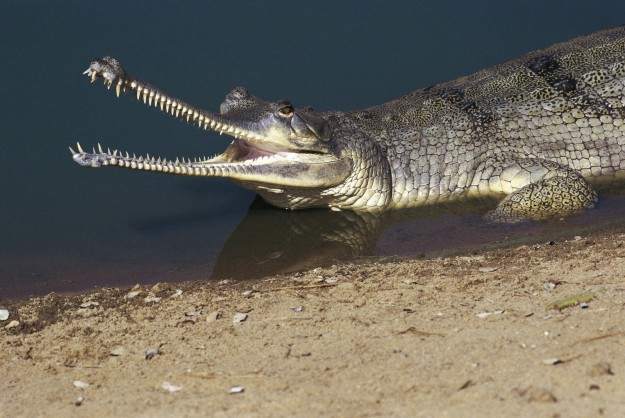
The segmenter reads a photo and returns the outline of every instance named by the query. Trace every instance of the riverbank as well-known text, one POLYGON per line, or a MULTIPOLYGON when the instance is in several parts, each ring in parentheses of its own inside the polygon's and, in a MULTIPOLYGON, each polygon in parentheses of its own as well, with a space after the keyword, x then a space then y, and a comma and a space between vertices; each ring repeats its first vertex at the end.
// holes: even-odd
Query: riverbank
POLYGON ((76 296, 49 295, 20 302, 4 302, 10 317, 0 323, 0 416, 406 416, 624 416, 625 407, 625 235, 604 233, 576 239, 432 260, 373 259, 245 283, 180 283, 122 289, 104 289, 76 296))

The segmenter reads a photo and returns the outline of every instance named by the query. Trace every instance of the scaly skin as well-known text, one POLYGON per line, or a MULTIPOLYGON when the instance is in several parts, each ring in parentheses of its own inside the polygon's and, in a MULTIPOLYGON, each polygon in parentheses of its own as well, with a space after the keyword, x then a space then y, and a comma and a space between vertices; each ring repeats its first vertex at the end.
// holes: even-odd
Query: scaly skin
MULTIPOLYGON (((75 160, 84 166, 120 165, 173 173, 226 177, 258 192, 266 200, 276 206, 295 209, 315 206, 370 211, 411 207, 470 196, 499 195, 505 197, 488 219, 509 222, 566 215, 595 204, 598 198, 587 180, 613 178, 625 172, 625 30, 620 27, 571 40, 457 80, 416 91, 398 99, 373 108, 349 112, 315 112, 307 108, 293 109, 289 104, 265 102, 250 95, 244 89, 236 89, 227 96, 218 115, 198 110, 177 100, 176 110, 168 110, 175 116, 194 121, 206 129, 222 130, 238 139, 219 157, 194 163, 167 163, 165 171, 157 160, 149 163, 124 156, 124 164, 113 163, 109 152, 71 152, 75 160)), ((144 88, 136 94, 167 108, 163 93, 128 76, 117 61, 108 58, 93 62, 87 73, 94 78, 101 77, 121 90, 144 88)))

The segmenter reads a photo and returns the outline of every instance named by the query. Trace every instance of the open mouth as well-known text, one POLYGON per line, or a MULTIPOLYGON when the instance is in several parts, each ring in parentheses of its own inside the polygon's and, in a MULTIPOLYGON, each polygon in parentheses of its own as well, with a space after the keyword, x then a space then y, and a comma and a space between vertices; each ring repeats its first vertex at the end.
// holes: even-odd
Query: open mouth
POLYGON ((192 106, 145 83, 128 76, 117 60, 108 57, 93 62, 84 73, 93 83, 100 77, 108 89, 112 88, 118 97, 123 93, 130 93, 148 106, 157 108, 171 116, 205 130, 209 130, 232 137, 233 141, 222 153, 211 158, 205 157, 167 159, 146 154, 140 156, 116 150, 105 149, 99 145, 88 153, 79 143, 69 149, 74 161, 81 165, 91 167, 113 166, 148 171, 185 175, 223 177, 244 181, 305 187, 317 187, 321 185, 334 184, 348 172, 348 162, 329 154, 275 150, 275 145, 262 135, 236 125, 221 114, 215 114, 192 106), (330 167, 336 175, 330 180, 323 176, 323 171, 330 167))
POLYGON ((76 144, 76 149, 70 148, 74 161, 84 166, 99 167, 108 165, 186 174, 197 173, 202 174, 201 165, 225 163, 249 163, 264 161, 270 158, 277 160, 288 159, 289 152, 273 152, 252 144, 250 140, 261 144, 265 139, 260 135, 233 125, 220 115, 216 115, 194 107, 147 84, 129 77, 116 59, 106 57, 92 62, 85 72, 93 84, 99 77, 108 89, 114 88, 117 98, 123 93, 134 92, 136 99, 151 107, 159 108, 164 113, 205 130, 210 130, 233 137, 233 141, 222 154, 213 157, 165 159, 148 155, 140 156, 126 152, 105 150, 98 144, 97 149, 93 148, 91 153, 85 151, 80 144, 76 144))

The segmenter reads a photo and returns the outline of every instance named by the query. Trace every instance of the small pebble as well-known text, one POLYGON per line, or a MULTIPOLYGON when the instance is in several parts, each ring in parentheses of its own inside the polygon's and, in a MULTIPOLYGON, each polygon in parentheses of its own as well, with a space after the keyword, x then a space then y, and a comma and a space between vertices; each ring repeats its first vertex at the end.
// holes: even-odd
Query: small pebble
POLYGON ((573 239, 574 241, 578 241, 582 240, 582 237, 578 235, 576 236, 574 236, 573 239))
POLYGON ((481 312, 476 315, 479 318, 483 319, 488 317, 492 315, 496 315, 503 314, 504 312, 504 310, 494 310, 496 311, 486 312, 481 312))
POLYGON ((165 284, 158 282, 152 286, 150 290, 154 293, 158 293, 169 289, 169 286, 165 284))
POLYGON ((156 303, 160 302, 162 298, 160 297, 155 296, 154 294, 150 293, 144 298, 144 302, 147 303, 156 303))
POLYGON ((150 360, 152 359, 158 355, 162 354, 161 349, 163 343, 156 348, 149 348, 145 350, 145 358, 146 360, 150 360))
POLYGON ((133 290, 129 292, 123 297, 126 299, 132 299, 136 297, 143 292, 140 290, 133 290))
POLYGON ((74 402, 74 405, 77 406, 81 406, 84 401, 84 397, 83 396, 78 396, 74 402))
POLYGON ((551 291, 555 289, 557 285, 556 283, 552 282, 546 282, 544 283, 543 284, 543 288, 547 291, 551 291))
POLYGON ((298 313, 303 312, 304 308, 303 306, 297 306, 289 308, 294 312, 298 313))
POLYGON ((75 387, 83 390, 88 388, 90 386, 89 383, 83 381, 77 380, 73 381, 73 383, 75 387))
POLYGON ((323 280, 325 283, 330 284, 334 284, 338 282, 338 279, 334 277, 330 277, 323 280))
POLYGON ((558 358, 548 358, 541 361, 546 365, 556 365, 562 363, 562 360, 558 358))
POLYGON ((176 289, 174 293, 170 296, 172 298, 176 298, 182 295, 183 291, 180 289, 176 289))
POLYGON ((191 309, 193 310, 186 311, 185 314, 186 317, 192 317, 190 318, 196 317, 201 315, 201 310, 191 309))
POLYGON ((234 324, 238 324, 245 321, 248 317, 248 314, 240 312, 236 312, 233 318, 233 322, 234 324))
POLYGON ((229 391, 230 394, 239 394, 244 392, 245 390, 245 388, 241 386, 234 386, 230 388, 229 391))
POLYGON ((98 302, 92 301, 88 301, 83 303, 79 306, 82 308, 91 308, 98 307, 100 304, 98 302))
POLYGON ((121 356, 125 354, 126 352, 125 348, 121 346, 117 346, 112 349, 111 348, 110 355, 113 356, 121 356))
POLYGON ((253 290, 244 290, 246 291, 242 292, 242 296, 248 298, 252 296, 254 292, 253 290))
POLYGON ((9 311, 6 309, 0 309, 0 321, 6 321, 9 317, 9 311))
POLYGON ((486 273, 497 271, 499 269, 496 267, 480 267, 478 270, 479 272, 486 273))
POLYGON ((166 381, 162 383, 161 388, 170 393, 174 393, 180 391, 182 388, 182 386, 178 386, 166 381))
POLYGON ((20 325, 19 321, 15 320, 11 320, 5 327, 5 329, 8 330, 18 327, 20 325))
POLYGON ((221 316, 220 312, 216 311, 213 311, 206 316, 206 322, 213 322, 218 320, 221 316))
POLYGON ((588 305, 590 304, 583 302, 581 303, 579 304, 581 305, 579 305, 581 309, 586 309, 590 306, 588 305))

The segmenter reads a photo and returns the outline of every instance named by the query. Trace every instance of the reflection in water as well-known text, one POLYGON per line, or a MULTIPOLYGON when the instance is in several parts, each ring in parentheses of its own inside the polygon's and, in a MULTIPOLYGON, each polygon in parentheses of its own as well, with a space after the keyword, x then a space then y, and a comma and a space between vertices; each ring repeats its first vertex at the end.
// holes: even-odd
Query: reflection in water
POLYGON ((300 270, 373 253, 381 218, 370 214, 360 214, 349 211, 343 212, 334 212, 326 210, 289 211, 274 209, 258 199, 252 205, 246 216, 230 236, 221 251, 213 270, 213 278, 233 278, 240 279, 261 277, 270 274, 300 270))
POLYGON ((324 210, 294 211, 276 210, 257 199, 241 222, 226 241, 213 267, 212 279, 230 278, 240 280, 257 278, 272 274, 290 272, 323 266, 364 256, 435 257, 474 252, 479 250, 561 240, 599 230, 622 230, 625 223, 625 190, 603 188, 602 200, 598 208, 567 219, 558 219, 546 222, 511 225, 487 224, 481 217, 497 204, 494 200, 478 200, 392 212, 379 215, 349 212, 332 212, 324 210))

